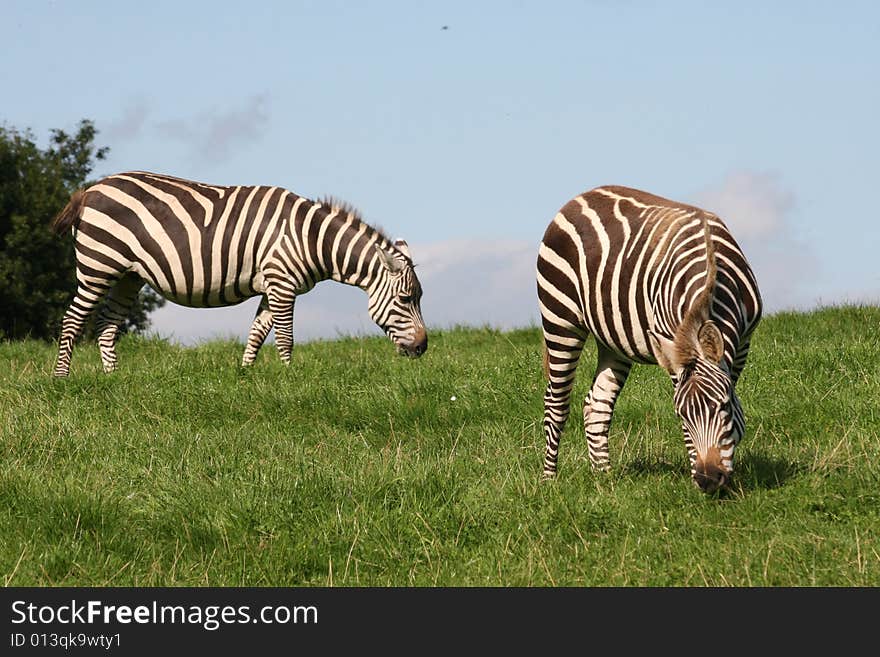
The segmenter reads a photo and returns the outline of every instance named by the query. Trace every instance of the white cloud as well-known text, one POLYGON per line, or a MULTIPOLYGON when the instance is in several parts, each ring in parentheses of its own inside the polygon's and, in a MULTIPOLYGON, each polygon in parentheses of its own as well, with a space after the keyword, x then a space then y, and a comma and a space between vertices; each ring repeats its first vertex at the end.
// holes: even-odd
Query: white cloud
POLYGON ((536 291, 535 272, 538 244, 511 240, 493 241, 461 239, 413 247, 413 256, 417 266, 416 270, 424 290, 422 309, 426 324, 445 327, 458 324, 479 326, 486 325, 498 328, 511 328, 537 324, 539 316, 536 291))
POLYGON ((110 122, 105 130, 107 141, 114 144, 135 139, 139 137, 144 129, 150 110, 146 100, 139 98, 130 101, 126 106, 121 117, 117 120, 110 122))
POLYGON ((760 288, 766 312, 788 309, 804 309, 815 306, 818 300, 813 296, 812 290, 820 274, 818 258, 799 233, 791 218, 797 206, 793 193, 786 188, 777 174, 741 171, 729 175, 719 183, 695 195, 694 203, 720 216, 742 248, 752 267, 760 288))
POLYGON ((264 93, 247 97, 242 104, 235 107, 205 109, 189 117, 160 120, 153 119, 153 109, 145 98, 135 98, 130 100, 119 118, 108 123, 106 130, 107 139, 116 144, 142 140, 165 140, 188 149, 190 157, 200 163, 215 163, 223 160, 240 147, 257 141, 265 132, 269 123, 268 98, 264 93))
POLYGON ((198 159, 211 162, 224 159, 239 144, 253 142, 264 133, 268 123, 267 98, 264 94, 249 97, 243 106, 222 111, 215 109, 204 111, 190 118, 169 120, 158 123, 156 127, 160 135, 171 138, 189 145, 198 159))
POLYGON ((703 191, 697 195, 698 204, 720 215, 739 241, 771 238, 786 228, 787 216, 795 206, 794 195, 783 186, 778 175, 770 173, 759 173, 747 171, 740 171, 728 175, 723 181, 703 191))

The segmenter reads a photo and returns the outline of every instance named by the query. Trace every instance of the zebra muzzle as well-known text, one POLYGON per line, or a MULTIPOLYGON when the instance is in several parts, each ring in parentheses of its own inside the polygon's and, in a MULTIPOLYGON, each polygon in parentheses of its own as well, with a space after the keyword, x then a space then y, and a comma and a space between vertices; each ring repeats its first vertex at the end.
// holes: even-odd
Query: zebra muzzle
POLYGON ((406 343, 402 342, 398 343, 398 351, 402 354, 414 358, 419 357, 427 351, 428 338, 424 326, 416 330, 412 341, 406 343))
POLYGON ((693 479, 696 484, 704 493, 712 493, 727 486, 730 480, 730 474, 721 462, 720 454, 717 448, 712 448, 705 458, 697 458, 693 479))

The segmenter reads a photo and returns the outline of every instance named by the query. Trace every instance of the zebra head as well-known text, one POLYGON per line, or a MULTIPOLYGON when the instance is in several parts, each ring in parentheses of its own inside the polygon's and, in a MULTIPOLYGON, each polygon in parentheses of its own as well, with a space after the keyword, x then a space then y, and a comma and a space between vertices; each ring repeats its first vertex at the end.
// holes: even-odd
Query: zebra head
POLYGON ((669 373, 674 385, 674 408, 681 421, 694 482, 703 492, 710 493, 728 485, 733 471, 734 450, 744 431, 743 411, 735 392, 732 377, 723 362, 723 338, 716 324, 710 320, 704 320, 694 334, 679 330, 673 340, 653 332, 649 334, 658 363, 669 373))
POLYGON ((375 246, 380 262, 379 275, 367 291, 369 296, 368 309, 370 316, 397 347, 398 353, 412 357, 420 357, 427 349, 427 336, 420 309, 422 289, 415 272, 407 243, 402 240, 396 240, 391 249, 385 249, 379 243, 375 246))

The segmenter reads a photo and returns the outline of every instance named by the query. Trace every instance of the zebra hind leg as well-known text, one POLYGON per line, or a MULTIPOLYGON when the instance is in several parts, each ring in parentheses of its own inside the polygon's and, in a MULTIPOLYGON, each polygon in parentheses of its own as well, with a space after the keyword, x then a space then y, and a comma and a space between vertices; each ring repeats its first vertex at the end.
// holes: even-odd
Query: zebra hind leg
POLYGON ((544 396, 543 430, 546 443, 542 479, 549 479, 556 476, 559 445, 562 433, 570 411, 570 399, 575 377, 575 373, 583 346, 584 339, 576 336, 564 337, 545 333, 545 343, 548 381, 544 396))
POLYGON ((92 280, 87 281, 80 278, 75 295, 63 318, 59 341, 59 348, 53 373, 55 377, 68 377, 73 347, 89 317, 107 293, 112 281, 99 283, 92 280))
POLYGON ((118 360, 115 346, 119 335, 119 329, 128 316, 140 290, 144 284, 143 280, 136 274, 130 273, 123 276, 110 290, 97 316, 95 328, 98 335, 98 343, 104 373, 110 373, 116 369, 118 360))
POLYGON ((268 308, 268 302, 265 296, 264 296, 259 306, 249 332, 248 338, 241 364, 242 367, 247 367, 253 364, 258 353, 273 325, 273 317, 268 308))
POLYGON ((632 365, 630 361, 622 359, 602 345, 598 343, 598 363, 591 388, 585 398, 583 410, 583 423, 592 467, 596 470, 605 471, 610 469, 608 438, 614 407, 620 392, 626 381, 632 365))
POLYGON ((267 293, 269 310, 273 318, 274 322, 276 346, 282 362, 287 365, 290 361, 293 339, 293 314, 295 299, 295 295, 291 286, 278 284, 271 286, 267 293))

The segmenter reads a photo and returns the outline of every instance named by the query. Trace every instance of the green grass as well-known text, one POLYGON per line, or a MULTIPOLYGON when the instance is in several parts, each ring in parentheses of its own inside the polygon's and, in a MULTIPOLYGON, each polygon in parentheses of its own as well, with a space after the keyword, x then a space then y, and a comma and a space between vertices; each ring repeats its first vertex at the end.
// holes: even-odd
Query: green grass
POLYGON ((7 586, 226 586, 507 586, 880 586, 880 308, 844 307, 766 317, 754 337, 750 360, 738 388, 747 416, 747 434, 738 451, 734 489, 721 496, 705 496, 691 484, 681 432, 672 409, 670 381, 658 367, 635 367, 618 404, 611 434, 612 472, 590 471, 579 409, 593 370, 593 348, 585 352, 570 420, 563 436, 557 481, 541 482, 543 381, 539 332, 456 329, 431 333, 429 352, 420 360, 401 359, 383 337, 296 344, 290 368, 283 368, 270 344, 248 372, 238 368, 242 345, 221 341, 186 350, 157 340, 123 338, 118 373, 102 375, 96 345, 78 345, 68 380, 51 378, 55 347, 35 342, 0 344, 0 575, 7 586))

